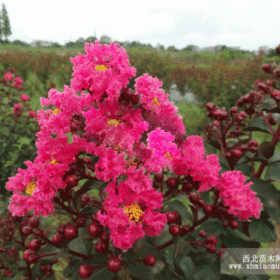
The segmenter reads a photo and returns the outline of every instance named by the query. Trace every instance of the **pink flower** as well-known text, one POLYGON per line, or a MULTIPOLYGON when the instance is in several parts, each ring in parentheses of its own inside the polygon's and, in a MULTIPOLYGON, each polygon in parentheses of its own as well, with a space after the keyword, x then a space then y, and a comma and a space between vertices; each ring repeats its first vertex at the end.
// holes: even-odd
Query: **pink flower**
POLYGON ((140 101, 143 105, 142 111, 144 120, 149 123, 149 129, 148 133, 158 127, 166 131, 170 131, 176 137, 174 142, 179 148, 183 140, 186 133, 182 119, 182 116, 177 114, 178 108, 172 104, 174 102, 169 102, 168 98, 168 94, 165 94, 163 89, 159 89, 163 84, 157 78, 153 78, 147 74, 144 75, 135 79, 135 88, 137 94, 141 95, 140 101))
POLYGON ((149 148, 153 150, 153 152, 152 156, 157 159, 156 160, 157 164, 164 166, 171 170, 171 163, 174 158, 181 158, 180 149, 181 148, 178 149, 176 144, 172 143, 174 141, 175 137, 168 131, 167 132, 159 128, 156 129, 148 134, 148 140, 147 138, 148 148, 149 148))
POLYGON ((4 76, 4 77, 6 81, 11 81, 13 77, 12 73, 7 72, 4 76))
POLYGON ((229 207, 229 212, 235 216, 239 216, 239 221, 243 220, 247 221, 251 217, 259 218, 262 206, 262 204, 258 198, 256 197, 256 193, 252 191, 249 187, 254 183, 250 182, 245 185, 246 177, 239 171, 234 170, 232 171, 228 171, 222 174, 220 178, 216 184, 216 188, 220 190, 220 197, 225 199, 224 200, 223 204, 229 207))
POLYGON ((162 204, 163 198, 161 193, 153 189, 141 192, 138 194, 131 189, 126 181, 120 182, 118 186, 116 184, 116 179, 115 181, 110 182, 105 189, 108 195, 104 202, 105 212, 99 211, 97 214, 98 219, 103 226, 108 226, 111 232, 111 238, 115 246, 123 250, 126 250, 132 247, 135 241, 142 238, 146 235, 151 236, 159 236, 167 221, 166 215, 154 210, 161 208, 162 204))
POLYGON ((221 169, 217 155, 210 155, 204 156, 205 152, 202 138, 198 136, 190 136, 182 143, 181 150, 182 158, 176 158, 173 162, 173 170, 174 174, 179 175, 186 175, 190 174, 193 178, 194 181, 200 181, 200 186, 199 191, 201 192, 210 190, 214 186, 216 182, 219 178, 219 170, 221 169))
POLYGON ((118 48, 119 44, 99 45, 99 41, 97 40, 93 43, 86 43, 85 50, 87 54, 85 55, 80 54, 74 58, 69 58, 74 65, 73 69, 74 73, 71 75, 74 77, 71 81, 71 87, 77 92, 81 91, 85 89, 91 92, 95 92, 92 95, 95 101, 99 101, 105 91, 108 96, 105 100, 112 100, 117 101, 120 95, 120 91, 122 87, 125 88, 129 82, 129 78, 135 77, 136 69, 130 66, 127 54, 123 47, 118 48))
POLYGON ((30 100, 29 96, 24 94, 21 95, 21 99, 22 101, 26 101, 30 100))
POLYGON ((18 88, 19 90, 21 88, 21 84, 19 84, 15 82, 14 81, 13 86, 18 88))
POLYGON ((85 125, 86 123, 85 131, 89 132, 84 134, 84 137, 89 138, 92 133, 97 133, 100 137, 103 133, 104 145, 108 145, 114 148, 114 147, 118 146, 118 150, 132 150, 133 143, 138 142, 141 138, 141 133, 148 130, 149 124, 142 120, 141 114, 139 109, 127 108, 114 101, 110 101, 105 104, 99 104, 99 109, 92 108, 88 111, 83 113, 83 115, 86 119, 85 125))
POLYGON ((23 80, 21 78, 17 77, 15 78, 15 82, 21 85, 23 82, 23 80))
POLYGON ((14 113, 18 116, 19 116, 23 113, 22 106, 22 105, 18 103, 14 105, 13 108, 14 113))
POLYGON ((38 115, 33 111, 31 110, 28 112, 29 116, 36 117, 38 115))

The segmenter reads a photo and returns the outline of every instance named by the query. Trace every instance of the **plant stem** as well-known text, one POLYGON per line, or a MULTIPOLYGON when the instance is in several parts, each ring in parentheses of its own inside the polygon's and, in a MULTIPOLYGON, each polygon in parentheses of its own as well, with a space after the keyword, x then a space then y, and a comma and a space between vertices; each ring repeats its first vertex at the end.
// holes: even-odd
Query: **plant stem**
MULTIPOLYGON (((276 132, 273 136, 271 143, 272 143, 275 147, 277 143, 278 143, 280 135, 280 123, 276 132)), ((260 165, 259 169, 253 178, 260 178, 261 175, 264 169, 268 164, 268 161, 264 162, 263 161, 261 165, 260 165)))
POLYGON ((63 203, 61 201, 58 197, 56 197, 53 199, 54 201, 55 202, 62 207, 62 209, 76 216, 85 218, 86 217, 85 215, 75 211, 69 207, 67 206, 63 203))

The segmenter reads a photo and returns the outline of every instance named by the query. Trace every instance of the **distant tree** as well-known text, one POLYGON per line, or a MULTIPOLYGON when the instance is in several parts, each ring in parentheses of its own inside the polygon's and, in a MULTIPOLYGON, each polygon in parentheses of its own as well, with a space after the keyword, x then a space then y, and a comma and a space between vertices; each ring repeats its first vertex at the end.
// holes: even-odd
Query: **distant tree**
POLYGON ((7 41, 7 37, 11 35, 12 34, 11 29, 10 23, 8 15, 8 13, 4 4, 2 4, 2 19, 3 27, 2 25, 3 34, 6 38, 6 43, 7 41))
POLYGON ((190 45, 186 46, 186 47, 181 50, 183 51, 188 51, 195 52, 199 51, 199 47, 195 45, 190 45))
POLYGON ((122 46, 123 48, 124 44, 123 46, 123 42, 120 42, 116 40, 115 42, 114 40, 115 45, 116 43, 119 44, 120 48, 122 46))
POLYGON ((77 48, 84 48, 85 46, 85 42, 86 42, 84 38, 80 37, 75 43, 77 48))
POLYGON ((90 43, 94 43, 95 41, 96 39, 97 41, 97 38, 93 36, 89 37, 84 41, 90 43))
POLYGON ((15 41, 11 42, 12 45, 16 46, 27 47, 31 45, 29 44, 19 40, 13 40, 15 41))
POLYGON ((110 42, 112 42, 111 38, 109 36, 103 35, 102 35, 100 39, 100 43, 103 44, 110 44, 110 42))
POLYGON ((68 41, 65 45, 65 47, 70 48, 75 48, 76 47, 76 43, 71 41, 69 43, 68 41))
POLYGON ((127 47, 129 45, 129 41, 125 41, 121 43, 123 47, 127 47))
POLYGON ((165 47, 159 43, 156 45, 156 48, 161 51, 164 51, 165 49, 165 47))
POLYGON ((133 42, 129 43, 129 47, 140 47, 141 45, 142 44, 138 41, 131 41, 133 42))
POLYGON ((268 46, 260 46, 258 50, 260 54, 261 53, 265 55, 267 55, 269 53, 269 49, 270 50, 268 46))
POLYGON ((2 43, 3 29, 3 25, 2 21, 3 21, 2 15, 2 11, 0 11, 0 42, 2 43))
POLYGON ((51 48, 62 48, 62 44, 61 46, 60 44, 56 42, 51 44, 51 48))
POLYGON ((178 48, 177 50, 175 46, 169 46, 167 49, 167 51, 178 52, 178 48))

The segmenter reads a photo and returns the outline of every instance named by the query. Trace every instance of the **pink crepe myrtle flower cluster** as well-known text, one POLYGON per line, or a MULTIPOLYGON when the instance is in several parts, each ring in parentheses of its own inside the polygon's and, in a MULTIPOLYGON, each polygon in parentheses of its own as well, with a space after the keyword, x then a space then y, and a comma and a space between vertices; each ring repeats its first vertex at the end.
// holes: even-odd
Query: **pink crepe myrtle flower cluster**
POLYGON ((28 113, 30 117, 36 117, 37 116, 36 112, 35 112, 31 110, 28 112, 28 113))
POLYGON ((14 78, 13 74, 9 72, 8 72, 4 75, 4 79, 7 81, 12 81, 13 77, 14 79, 14 81, 13 86, 18 88, 19 89, 24 89, 21 87, 23 83, 23 80, 21 78, 17 77, 14 78))
POLYGON ((9 72, 8 72, 4 75, 4 79, 7 81, 11 81, 13 77, 13 74, 9 72))
POLYGON ((97 217, 103 226, 108 226, 111 232, 111 238, 115 247, 121 248, 122 250, 126 250, 132 247, 134 242, 139 239, 144 237, 145 235, 152 236, 156 236, 161 234, 162 229, 164 229, 167 219, 165 215, 156 211, 155 210, 161 207, 163 198, 160 192, 153 189, 144 190, 135 188, 135 191, 130 187, 129 182, 121 182, 117 187, 116 179, 108 184, 105 190, 109 196, 105 199, 104 206, 106 210, 106 214, 102 214, 99 210, 97 217), (116 194, 116 189, 118 189, 118 194, 116 194))
POLYGON ((19 89, 20 89, 23 82, 24 81, 20 78, 16 77, 15 79, 15 83, 14 81, 13 86, 18 88, 19 89))
MULTIPOLYGON (((106 188, 107 197, 102 210, 97 213, 99 221, 110 228, 112 240, 116 247, 124 250, 132 247, 134 242, 145 235, 153 236, 160 235, 166 223, 166 215, 155 211, 162 206, 163 194, 153 188, 153 183, 149 176, 151 172, 171 171, 178 175, 190 175, 201 182, 199 191, 207 191, 213 186, 220 186, 225 178, 219 176, 220 167, 217 155, 205 155, 202 139, 198 136, 190 136, 186 139, 182 117, 176 114, 178 110, 168 99, 161 87, 162 83, 146 74, 136 79, 136 94, 141 95, 139 107, 119 101, 122 88, 126 88, 130 79, 136 75, 136 69, 130 66, 126 52, 122 47, 118 49, 119 44, 100 45, 97 39, 95 44, 86 44, 86 55, 80 55, 70 59, 75 64, 71 87, 64 86, 63 93, 51 88, 48 98, 41 98, 41 106, 54 105, 56 110, 38 110, 37 115, 40 131, 36 134, 37 140, 38 155, 33 164, 27 160, 28 170, 19 169, 18 174, 7 182, 6 188, 14 192, 9 207, 12 214, 21 216, 34 209, 34 215, 50 216, 54 211, 53 198, 57 196, 58 189, 64 189, 67 184, 62 178, 71 163, 75 162, 77 154, 84 152, 100 158, 95 165, 96 178, 109 183, 106 188), (69 144, 67 135, 71 130, 71 123, 75 115, 85 117, 85 127, 82 136, 73 131, 73 140, 69 144), (117 184, 117 180, 124 176, 128 177, 117 184), (90 94, 83 93, 84 88, 88 90, 90 94), (81 91, 81 95, 76 94, 81 91)), ((241 219, 246 217, 241 212, 249 203, 240 201, 234 214, 241 219)), ((227 189, 236 189, 234 178, 229 176, 226 185, 227 189)), ((249 189, 247 198, 252 200, 256 194, 249 189)), ((249 214, 258 215, 247 210, 249 214)), ((240 182, 241 188, 245 182, 240 182)))
POLYGON ((13 108, 13 112, 14 112, 16 116, 21 116, 23 112, 22 107, 23 106, 19 103, 18 103, 14 105, 13 108))
POLYGON ((26 101, 30 100, 29 96, 24 94, 21 94, 21 99, 22 101, 26 101))
POLYGON ((249 187, 254 183, 250 182, 245 185, 246 177, 240 171, 232 170, 234 171, 229 171, 222 174, 220 179, 217 183, 216 187, 220 190, 219 196, 224 199, 223 205, 230 207, 228 211, 235 216, 239 216, 239 219, 242 220, 248 221, 250 216, 251 217, 259 218, 262 205, 259 200, 256 196, 256 193, 252 192, 249 187))

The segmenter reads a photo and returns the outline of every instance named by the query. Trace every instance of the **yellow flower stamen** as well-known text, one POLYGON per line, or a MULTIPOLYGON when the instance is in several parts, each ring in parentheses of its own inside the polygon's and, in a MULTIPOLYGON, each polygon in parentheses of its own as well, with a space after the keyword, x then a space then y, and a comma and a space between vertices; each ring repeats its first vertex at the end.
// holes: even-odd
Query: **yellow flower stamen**
POLYGON ((117 126, 119 123, 119 121, 115 119, 110 119, 107 123, 107 124, 112 125, 113 125, 117 126))
POLYGON ((53 110, 53 114, 58 114, 60 110, 57 108, 53 110))
POLYGON ((153 105, 159 106, 159 103, 156 97, 151 101, 155 104, 153 105))
POLYGON ((60 164, 53 158, 51 162, 49 163, 55 165, 56 165, 60 164))
POLYGON ((99 71, 100 70, 104 71, 103 72, 108 68, 104 65, 97 65, 95 68, 95 70, 99 71))
POLYGON ((32 195, 32 194, 34 191, 36 187, 36 183, 33 181, 29 183, 28 184, 26 190, 25 189, 26 193, 27 193, 31 195, 32 195))
POLYGON ((167 158, 167 159, 172 160, 172 158, 169 153, 168 151, 165 155, 167 158))
POLYGON ((135 221, 135 222, 139 222, 140 216, 145 212, 143 212, 138 204, 138 202, 134 203, 136 204, 130 204, 132 205, 128 206, 123 207, 123 208, 128 216, 129 216, 129 222, 131 222, 134 217, 135 221))
POLYGON ((237 197, 239 196, 235 196, 235 199, 239 198, 237 197))

